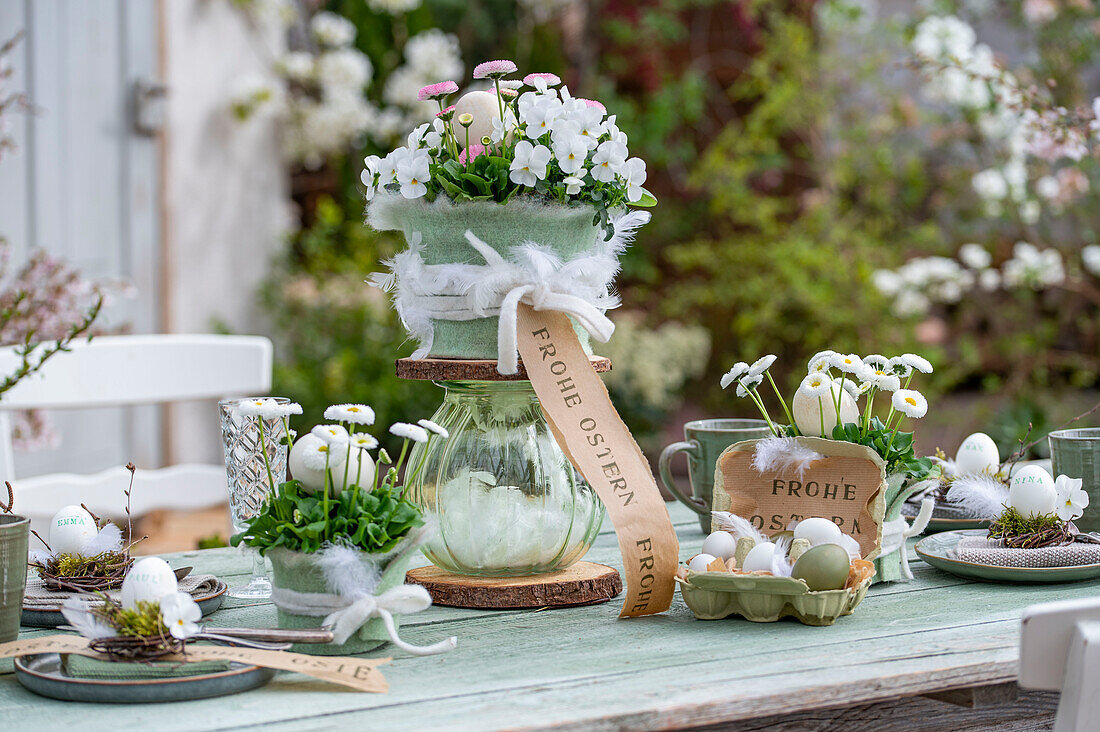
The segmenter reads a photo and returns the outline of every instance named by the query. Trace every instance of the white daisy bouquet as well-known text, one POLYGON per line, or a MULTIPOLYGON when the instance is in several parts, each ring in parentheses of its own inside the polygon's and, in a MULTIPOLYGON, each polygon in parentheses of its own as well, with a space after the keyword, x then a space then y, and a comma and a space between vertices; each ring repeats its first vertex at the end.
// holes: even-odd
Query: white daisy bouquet
POLYGON ((456 81, 440 81, 420 88, 418 99, 437 103, 438 111, 433 121, 419 126, 409 134, 407 146, 397 148, 383 158, 367 156, 362 178, 368 200, 382 191, 409 199, 426 197, 430 202, 442 195, 457 203, 467 201, 493 201, 503 204, 518 196, 551 202, 588 204, 595 209, 594 223, 603 227, 610 239, 614 212, 626 206, 652 207, 657 201, 643 186, 646 179, 646 162, 629 155, 627 136, 600 102, 573 96, 554 73, 531 73, 521 80, 508 78, 518 71, 513 61, 495 60, 477 65, 472 78, 492 83, 490 91, 470 90, 452 105, 449 99, 459 91, 456 81))
POLYGON ((774 435, 778 437, 813 436, 861 444, 871 448, 885 460, 887 475, 903 475, 907 482, 923 480, 937 469, 931 458, 915 456, 912 432, 902 432, 901 427, 906 419, 919 419, 927 415, 928 402, 920 392, 909 388, 916 373, 930 374, 934 367, 924 358, 913 353, 891 358, 875 354, 864 357, 827 350, 815 354, 808 363, 807 372, 789 406, 769 372, 776 356, 767 355, 753 363, 739 362, 721 378, 722 389, 736 384, 737 396, 750 399, 757 406, 774 435), (781 405, 788 424, 777 424, 769 413, 759 389, 766 379, 781 405), (880 395, 889 397, 889 410, 884 420, 874 414, 875 400, 880 395))

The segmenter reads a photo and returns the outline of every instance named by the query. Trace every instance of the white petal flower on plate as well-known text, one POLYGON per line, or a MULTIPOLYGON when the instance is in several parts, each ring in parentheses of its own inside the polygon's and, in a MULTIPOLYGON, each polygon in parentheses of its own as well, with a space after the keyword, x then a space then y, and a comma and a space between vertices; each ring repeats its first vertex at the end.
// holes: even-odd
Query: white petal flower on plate
POLYGON ((449 431, 434 421, 427 419, 419 419, 417 424, 429 432, 445 438, 449 438, 449 431))
POLYGON ((928 360, 919 355, 910 353, 911 354, 905 354, 900 357, 904 363, 922 373, 928 374, 933 372, 933 366, 928 360))
POLYGON ((1063 475, 1059 475, 1055 482, 1055 488, 1058 499, 1056 510, 1058 517, 1064 521, 1071 521, 1081 517, 1089 504, 1089 495, 1083 488, 1083 480, 1079 478, 1073 478, 1063 475))
POLYGON ((553 149, 554 155, 562 172, 572 176, 584 167, 588 152, 584 138, 579 135, 574 135, 553 141, 553 149))
POLYGON ((623 176, 627 193, 627 200, 633 203, 640 200, 644 194, 643 185, 646 179, 646 165, 644 161, 639 158, 635 157, 626 161, 622 168, 621 175, 623 176))
POLYGON ((341 404, 329 406, 324 413, 324 418, 330 420, 338 422, 347 422, 359 425, 370 425, 374 424, 375 418, 375 412, 370 406, 363 404, 341 404))
POLYGON ((721 388, 725 389, 731 384, 743 378, 748 373, 750 366, 745 362, 737 362, 728 372, 721 377, 720 384, 721 388))
POLYGON ((346 444, 349 438, 347 430, 342 426, 338 424, 325 424, 316 426, 310 431, 312 435, 320 439, 330 445, 339 445, 346 444))
POLYGON ((401 195, 407 199, 414 199, 426 195, 427 191, 426 183, 430 178, 430 172, 429 167, 430 157, 427 151, 418 151, 397 165, 396 178, 400 186, 401 195))
POLYGON ((749 367, 748 374, 750 378, 754 378, 760 376, 766 372, 778 357, 772 354, 768 354, 756 361, 749 367))
POLYGON ((914 390, 901 389, 894 393, 892 399, 892 406, 898 411, 911 418, 918 419, 926 415, 928 406, 927 401, 923 395, 914 390))
POLYGON ((514 158, 510 167, 509 179, 518 184, 529 187, 534 187, 538 180, 545 179, 548 165, 551 155, 551 150, 543 145, 532 145, 528 140, 521 140, 514 149, 514 158))
POLYGON ((427 431, 422 426, 401 422, 397 422, 390 426, 389 431, 396 436, 416 442, 427 442, 429 436, 427 431))
POLYGON ((600 143, 592 159, 593 164, 592 175, 598 181, 608 183, 613 182, 626 162, 627 150, 626 146, 610 140, 600 143))
POLYGON ((202 617, 201 609, 190 594, 182 591, 160 598, 160 608, 162 620, 172 636, 177 639, 186 639, 198 633, 200 629, 198 622, 202 617))

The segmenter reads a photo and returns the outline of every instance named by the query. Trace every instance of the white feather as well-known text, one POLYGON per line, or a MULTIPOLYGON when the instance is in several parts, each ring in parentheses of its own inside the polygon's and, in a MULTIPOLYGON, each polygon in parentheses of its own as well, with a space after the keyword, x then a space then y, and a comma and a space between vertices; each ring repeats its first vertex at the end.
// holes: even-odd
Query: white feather
POLYGON ((764 534, 743 517, 727 512, 711 511, 713 523, 717 529, 728 531, 733 534, 735 538, 751 538, 756 545, 770 541, 764 534))
POLYGON ((770 437, 758 441, 755 446, 752 464, 758 473, 773 472, 795 472, 801 478, 808 467, 817 461, 823 459, 823 455, 800 443, 797 438, 789 437, 770 437))
POLYGON ((92 639, 118 636, 118 631, 91 610, 93 598, 86 596, 74 595, 69 597, 64 601, 61 612, 66 621, 84 637, 92 639))
POLYGON ((375 562, 363 562, 364 552, 350 547, 334 544, 330 544, 322 548, 318 556, 318 562, 329 590, 335 594, 350 597, 362 595, 373 595, 381 579, 381 571, 375 562))
POLYGON ((92 557, 107 551, 118 552, 122 550, 122 536, 120 528, 116 524, 108 522, 98 533, 87 540, 81 548, 81 555, 88 557, 92 557))
POLYGON ((790 537, 784 536, 775 541, 775 549, 773 553, 772 564, 772 574, 781 577, 790 577, 792 573, 792 566, 787 555, 790 549, 791 541, 790 537))
POLYGON ((1008 489, 1006 485, 986 474, 960 476, 953 481, 947 495, 947 501, 958 505, 973 517, 985 519, 994 519, 1001 515, 1008 500, 1008 489))

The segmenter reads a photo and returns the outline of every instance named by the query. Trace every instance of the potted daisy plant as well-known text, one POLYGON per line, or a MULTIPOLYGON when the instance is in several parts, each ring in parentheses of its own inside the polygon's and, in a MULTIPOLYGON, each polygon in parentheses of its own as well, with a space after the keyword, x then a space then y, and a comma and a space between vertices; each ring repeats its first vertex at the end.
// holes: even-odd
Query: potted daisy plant
MULTIPOLYGON (((447 431, 427 419, 415 424, 397 422, 388 431, 403 439, 401 451, 395 461, 367 430, 376 417, 368 405, 347 404, 330 406, 324 413, 325 422, 295 440, 288 456, 291 480, 271 487, 271 493, 243 531, 232 537, 231 544, 250 546, 271 560, 273 569, 272 598, 281 628, 328 627, 335 632, 332 645, 303 645, 297 651, 322 654, 364 653, 388 641, 416 655, 442 652, 455 646, 453 637, 429 647, 412 646, 398 638, 398 616, 426 609, 432 601, 423 587, 403 584, 408 562, 433 530, 417 507, 407 500, 404 479, 417 471, 406 467, 410 444, 447 439, 447 431), (370 454, 377 449, 377 460, 370 454)), ((301 412, 298 405, 265 400, 245 406, 248 417, 282 419, 288 435, 295 437, 286 419, 301 412)))

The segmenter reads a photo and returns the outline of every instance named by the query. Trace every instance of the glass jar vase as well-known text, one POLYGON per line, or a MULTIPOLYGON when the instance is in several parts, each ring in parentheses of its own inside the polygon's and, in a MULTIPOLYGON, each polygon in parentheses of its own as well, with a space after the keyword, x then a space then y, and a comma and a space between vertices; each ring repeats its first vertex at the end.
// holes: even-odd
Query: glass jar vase
POLYGON ((597 494, 581 477, 558 446, 530 382, 445 381, 436 383, 445 389, 445 399, 432 419, 449 431, 450 439, 417 444, 408 461, 409 498, 438 523, 438 531, 423 551, 436 566, 458 574, 486 576, 518 576, 558 571, 573 564, 586 554, 600 529, 605 509, 597 494))

